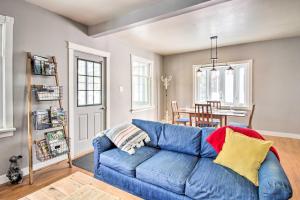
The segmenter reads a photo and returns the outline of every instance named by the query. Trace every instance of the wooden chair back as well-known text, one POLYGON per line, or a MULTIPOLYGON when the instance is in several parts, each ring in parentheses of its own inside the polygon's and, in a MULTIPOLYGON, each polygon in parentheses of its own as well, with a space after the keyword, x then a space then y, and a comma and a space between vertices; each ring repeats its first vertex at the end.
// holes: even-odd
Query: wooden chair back
POLYGON ((196 126, 211 126, 212 124, 213 119, 212 112, 212 108, 210 104, 195 104, 195 122, 196 126))
POLYGON ((248 128, 252 129, 252 122, 255 109, 255 103, 254 105, 253 103, 252 108, 250 115, 248 124, 248 128))
POLYGON ((221 109, 221 101, 207 101, 207 104, 210 104, 212 108, 221 109))
POLYGON ((176 118, 177 120, 179 117, 178 106, 177 101, 171 101, 172 116, 172 123, 174 124, 176 118))

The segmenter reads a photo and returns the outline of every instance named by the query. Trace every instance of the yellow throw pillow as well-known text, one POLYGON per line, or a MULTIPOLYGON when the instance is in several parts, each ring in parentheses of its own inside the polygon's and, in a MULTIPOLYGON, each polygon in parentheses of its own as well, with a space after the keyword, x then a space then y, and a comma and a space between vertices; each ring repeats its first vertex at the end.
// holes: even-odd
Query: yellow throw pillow
POLYGON ((249 137, 234 131, 228 127, 226 130, 226 135, 225 142, 221 151, 217 157, 213 162, 229 168, 248 179, 258 187, 258 171, 268 152, 273 143, 274 142, 257 139, 249 137))

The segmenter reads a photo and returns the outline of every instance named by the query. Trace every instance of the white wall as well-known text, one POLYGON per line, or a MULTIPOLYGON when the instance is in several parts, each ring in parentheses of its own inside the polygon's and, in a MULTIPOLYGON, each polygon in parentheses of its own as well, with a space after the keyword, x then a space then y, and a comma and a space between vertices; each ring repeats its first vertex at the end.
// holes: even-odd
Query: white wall
POLYGON ((8 159, 12 155, 17 155, 21 154, 24 156, 21 167, 27 167, 27 133, 26 110, 26 52, 28 51, 39 55, 48 56, 52 55, 57 57, 58 68, 61 84, 64 88, 64 107, 67 108, 68 98, 68 56, 67 41, 69 41, 101 50, 111 52, 111 84, 111 118, 110 120, 112 125, 129 120, 134 117, 153 119, 157 119, 159 112, 160 91, 157 83, 155 83, 155 103, 156 107, 150 111, 133 114, 130 111, 130 94, 131 96, 130 87, 130 54, 132 53, 154 61, 154 79, 158 80, 162 69, 162 58, 157 54, 138 48, 126 43, 122 42, 111 36, 96 39, 87 36, 87 31, 86 27, 38 7, 19 0, 0 0, 0 14, 15 17, 14 32, 13 66, 14 76, 14 125, 17 129, 14 136, 0 139, 0 175, 6 173, 9 165, 8 159), (120 93, 119 86, 124 86, 124 93, 120 93))

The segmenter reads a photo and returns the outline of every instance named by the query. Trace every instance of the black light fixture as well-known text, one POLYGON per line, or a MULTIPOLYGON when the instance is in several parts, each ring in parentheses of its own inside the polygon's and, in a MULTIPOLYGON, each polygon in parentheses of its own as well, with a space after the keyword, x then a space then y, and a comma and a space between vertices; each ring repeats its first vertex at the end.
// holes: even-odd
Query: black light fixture
POLYGON ((230 64, 229 67, 225 70, 231 71, 235 70, 234 69, 230 64))
MULTIPOLYGON (((235 69, 231 66, 227 64, 222 63, 218 63, 218 36, 214 36, 210 37, 211 42, 210 55, 211 64, 205 66, 201 66, 201 68, 212 68, 211 71, 217 71, 216 67, 221 66, 228 66, 227 70, 233 70, 235 69)), ((199 68, 197 71, 198 72, 199 68)))
POLYGON ((217 49, 218 51, 217 46, 218 45, 217 42, 218 37, 217 36, 213 36, 211 37, 210 38, 211 42, 211 46, 210 53, 211 57, 212 69, 211 71, 216 71, 215 66, 216 68, 217 58, 218 60, 217 56, 218 54, 217 49), (215 48, 213 47, 214 45, 215 47, 215 48))

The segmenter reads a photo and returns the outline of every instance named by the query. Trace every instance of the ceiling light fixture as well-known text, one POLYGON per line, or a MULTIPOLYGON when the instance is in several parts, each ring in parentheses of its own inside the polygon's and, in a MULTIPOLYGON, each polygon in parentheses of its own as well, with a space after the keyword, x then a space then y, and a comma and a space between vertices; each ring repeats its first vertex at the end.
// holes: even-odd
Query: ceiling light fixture
POLYGON ((208 65, 204 65, 199 68, 198 69, 197 72, 201 72, 201 70, 200 68, 211 68, 211 71, 217 71, 216 67, 228 67, 227 70, 233 70, 235 69, 231 66, 227 64, 222 63, 218 63, 218 36, 212 36, 211 38, 210 36, 211 44, 210 53, 210 57, 211 63, 208 65))

